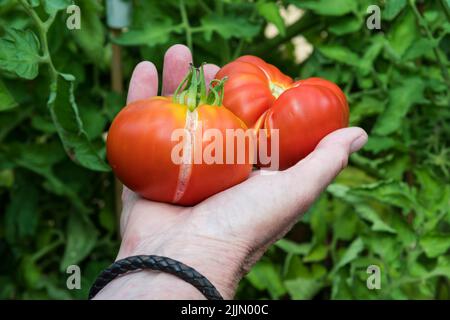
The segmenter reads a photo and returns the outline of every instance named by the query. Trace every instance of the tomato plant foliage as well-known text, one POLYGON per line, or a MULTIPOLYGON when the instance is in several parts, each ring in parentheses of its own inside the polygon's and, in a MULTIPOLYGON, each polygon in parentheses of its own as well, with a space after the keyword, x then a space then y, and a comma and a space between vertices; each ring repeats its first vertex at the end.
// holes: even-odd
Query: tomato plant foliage
POLYGON ((272 246, 240 284, 238 298, 347 299, 391 299, 450 299, 450 115, 449 90, 450 10, 448 0, 337 1, 333 0, 307 1, 288 0, 278 1, 132 1, 134 9, 129 30, 116 37, 107 29, 105 2, 90 0, 73 1, 81 8, 81 29, 70 30, 65 26, 68 15, 65 9, 72 1, 55 0, 0 0, 0 254, 4 258, 0 268, 0 298, 86 298, 89 287, 98 272, 112 261, 118 248, 117 219, 115 208, 114 178, 105 161, 104 133, 125 100, 124 94, 112 93, 110 69, 113 42, 121 47, 124 82, 128 81, 134 66, 140 60, 152 60, 161 70, 164 51, 174 43, 185 43, 193 50, 196 65, 204 61, 223 65, 243 54, 258 55, 293 78, 322 77, 337 83, 345 92, 349 100, 351 125, 363 126, 371 137, 364 149, 351 157, 349 165, 328 188, 287 236, 272 246), (67 290, 65 269, 72 264, 79 264, 82 271, 81 290, 67 290), (381 290, 369 290, 366 285, 369 265, 379 266, 381 273, 381 290), (380 7, 380 29, 369 29, 366 24, 367 8, 374 3, 380 7), (312 53, 299 60, 298 53, 305 41, 312 46, 312 53), (276 32, 269 37, 266 27, 269 23, 276 32))

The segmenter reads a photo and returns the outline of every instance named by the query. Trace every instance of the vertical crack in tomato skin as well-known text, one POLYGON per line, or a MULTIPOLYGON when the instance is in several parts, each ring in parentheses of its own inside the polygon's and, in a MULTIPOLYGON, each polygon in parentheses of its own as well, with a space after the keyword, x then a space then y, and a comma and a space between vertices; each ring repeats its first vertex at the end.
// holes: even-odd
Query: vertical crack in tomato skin
MULTIPOLYGON (((253 127, 255 131, 263 129, 269 138, 268 147, 270 147, 270 129, 279 129, 280 145, 280 171, 288 168, 296 163, 312 151, 321 139, 332 131, 349 126, 349 108, 345 95, 337 85, 330 81, 315 77, 294 82, 291 78, 285 75, 277 68, 254 56, 243 56, 223 67, 217 74, 218 78, 229 77, 228 83, 225 87, 225 94, 224 105, 244 120, 248 126, 253 127), (246 86, 240 85, 250 73, 253 75, 258 74, 257 69, 261 71, 264 76, 259 73, 259 81, 252 81, 246 86), (263 92, 267 96, 272 96, 272 98, 255 104, 254 92, 263 92), (266 93, 268 88, 271 93, 266 93)), ((263 165, 258 159, 258 165, 265 168, 271 164, 263 165)))
POLYGON ((205 132, 210 129, 217 130, 223 138, 222 143, 224 150, 221 158, 223 163, 219 163, 205 164, 202 158, 203 164, 193 163, 191 170, 191 176, 189 180, 189 184, 183 196, 177 203, 183 205, 190 205, 198 203, 210 196, 226 189, 245 180, 249 177, 252 167, 253 160, 251 156, 254 148, 251 144, 245 145, 245 164, 238 164, 236 157, 239 150, 235 140, 231 141, 226 139, 226 129, 235 129, 248 130, 247 126, 229 110, 223 107, 212 106, 208 105, 201 105, 196 109, 198 113, 198 121, 197 134, 201 130, 203 139, 198 139, 195 148, 202 151, 203 154, 213 139, 206 139, 205 132), (233 151, 234 153, 233 164, 226 164, 227 153, 226 148, 227 143, 233 144, 233 151))
MULTIPOLYGON (((225 129, 247 129, 244 123, 230 111, 223 107, 203 105, 190 112, 186 106, 173 102, 168 98, 155 97, 150 99, 138 101, 127 106, 116 116, 110 128, 107 139, 107 158, 115 174, 122 183, 146 199, 188 206, 194 205, 213 195, 247 179, 252 169, 252 161, 250 157, 245 164, 198 164, 192 163, 185 166, 173 163, 171 156, 172 151, 179 141, 171 141, 171 135, 174 130, 188 128, 195 137, 201 126, 203 130, 210 128, 217 129, 225 134, 225 129), (186 115, 193 118, 187 120, 186 115)), ((201 136, 199 140, 190 141, 196 145, 190 145, 193 157, 194 147, 200 144, 204 148, 207 143, 201 136)), ((246 155, 250 154, 252 146, 246 146, 246 155)))
POLYGON ((192 111, 186 110, 186 118, 184 130, 189 139, 184 139, 182 152, 183 154, 182 158, 182 162, 179 166, 179 172, 177 184, 172 202, 177 204, 183 196, 186 191, 191 176, 194 157, 194 150, 196 142, 196 137, 195 133, 198 127, 198 114, 197 110, 192 111))

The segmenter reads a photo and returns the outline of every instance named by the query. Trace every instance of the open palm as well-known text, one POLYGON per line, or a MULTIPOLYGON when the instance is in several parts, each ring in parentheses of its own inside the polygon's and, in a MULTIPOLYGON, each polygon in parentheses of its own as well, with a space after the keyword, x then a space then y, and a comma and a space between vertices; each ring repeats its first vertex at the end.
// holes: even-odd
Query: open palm
MULTIPOLYGON (((270 244, 283 236, 341 170, 347 165, 349 155, 362 147, 368 139, 366 134, 361 128, 345 128, 331 133, 321 141, 313 153, 289 169, 268 175, 255 171, 250 178, 242 183, 215 195, 193 207, 183 207, 150 201, 141 198, 125 187, 123 193, 123 210, 121 218, 121 232, 123 239, 118 259, 131 255, 144 254, 155 254, 164 255, 181 261, 193 267, 208 278, 226 298, 232 298, 237 284, 241 277, 261 256, 270 244)), ((126 276, 111 283, 98 296, 105 298, 121 297, 136 298, 193 298, 197 297, 191 288, 179 289, 176 296, 169 290, 158 296, 144 284, 146 275, 136 275, 126 276), (117 296, 117 288, 127 287, 117 296), (140 283, 144 288, 136 288, 140 283)), ((162 95, 170 95, 185 75, 192 60, 191 54, 187 46, 175 45, 167 51, 164 62, 162 95)), ((151 62, 142 62, 136 66, 129 87, 128 102, 157 95, 158 89, 158 77, 156 67, 151 62)), ((160 282, 152 282, 152 286, 168 282, 182 286, 181 281, 169 275, 160 275, 160 282)), ((205 65, 205 76, 209 82, 220 68, 214 65, 205 65)))

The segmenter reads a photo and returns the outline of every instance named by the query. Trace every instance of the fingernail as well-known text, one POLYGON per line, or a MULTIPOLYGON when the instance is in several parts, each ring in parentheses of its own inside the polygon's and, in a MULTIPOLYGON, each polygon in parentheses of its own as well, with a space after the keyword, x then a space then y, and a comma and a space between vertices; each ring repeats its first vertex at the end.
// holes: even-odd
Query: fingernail
POLYGON ((350 150, 351 153, 355 152, 361 149, 366 143, 368 139, 368 137, 366 133, 363 134, 359 136, 351 143, 350 150))

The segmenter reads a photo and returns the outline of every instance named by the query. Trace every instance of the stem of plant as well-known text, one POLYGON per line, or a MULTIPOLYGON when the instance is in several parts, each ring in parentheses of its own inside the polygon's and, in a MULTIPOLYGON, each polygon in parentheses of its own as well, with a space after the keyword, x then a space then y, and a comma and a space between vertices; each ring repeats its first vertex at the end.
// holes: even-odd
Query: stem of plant
POLYGON ((31 17, 37 28, 42 49, 42 55, 40 61, 47 64, 49 68, 51 77, 52 83, 56 83, 58 73, 56 69, 53 64, 49 51, 47 35, 47 32, 56 17, 56 13, 51 15, 44 23, 34 9, 30 6, 26 0, 18 0, 23 7, 27 14, 31 17))
POLYGON ((187 14, 185 5, 184 0, 180 0, 180 4, 179 4, 181 16, 182 18, 182 23, 185 29, 186 35, 186 41, 188 46, 191 51, 192 54, 193 52, 193 48, 192 37, 191 26, 190 26, 187 14))
MULTIPOLYGON (((244 44, 245 42, 243 38, 241 38, 232 56, 232 58, 233 60, 238 58, 241 53, 243 48, 244 48, 244 44)), ((255 5, 249 19, 251 22, 255 17, 257 13, 257 8, 255 5)))
POLYGON ((223 101, 223 92, 224 84, 227 79, 226 77, 220 80, 213 80, 207 94, 206 83, 204 74, 203 65, 199 68, 195 68, 192 64, 189 71, 176 90, 172 97, 172 101, 175 103, 187 105, 191 112, 195 110, 199 105, 206 104, 217 106, 221 106, 223 101))
MULTIPOLYGON (((430 40, 434 42, 435 40, 430 30, 427 22, 422 16, 417 8, 415 4, 415 0, 410 0, 409 3, 419 23, 424 29, 426 34, 429 39, 430 40)), ((450 87, 450 77, 447 68, 445 64, 442 60, 438 50, 437 47, 433 47, 433 51, 441 70, 441 72, 448 86, 450 87)))

